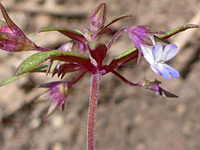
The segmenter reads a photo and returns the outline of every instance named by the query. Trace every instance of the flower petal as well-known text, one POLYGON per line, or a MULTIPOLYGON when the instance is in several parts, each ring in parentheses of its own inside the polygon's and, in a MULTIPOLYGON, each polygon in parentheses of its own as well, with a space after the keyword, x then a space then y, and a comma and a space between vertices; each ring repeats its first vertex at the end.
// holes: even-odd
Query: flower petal
POLYGON ((148 63, 153 64, 154 64, 154 59, 152 51, 152 46, 148 46, 148 45, 141 44, 141 49, 144 56, 144 57, 148 63))
POLYGON ((169 75, 170 73, 172 77, 173 76, 175 78, 179 78, 179 76, 180 76, 178 71, 170 66, 166 64, 163 64, 163 66, 169 73, 169 75))
POLYGON ((150 65, 152 70, 156 73, 156 74, 161 75, 161 74, 155 65, 150 65))
POLYGON ((148 36, 150 39, 153 45, 155 45, 155 42, 154 35, 149 34, 148 36))
POLYGON ((54 103, 52 102, 50 106, 46 115, 45 114, 45 118, 47 118, 53 114, 59 107, 57 104, 58 103, 54 103))
POLYGON ((171 77, 169 71, 165 69, 167 68, 164 67, 164 64, 161 64, 159 63, 156 69, 158 69, 161 75, 165 78, 169 80, 171 79, 171 77))
POLYGON ((174 44, 168 44, 164 49, 163 53, 162 60, 167 61, 174 57, 177 53, 178 51, 178 47, 174 44))
POLYGON ((160 44, 155 44, 152 49, 152 51, 155 63, 158 63, 161 59, 162 61, 163 50, 163 46, 160 44))

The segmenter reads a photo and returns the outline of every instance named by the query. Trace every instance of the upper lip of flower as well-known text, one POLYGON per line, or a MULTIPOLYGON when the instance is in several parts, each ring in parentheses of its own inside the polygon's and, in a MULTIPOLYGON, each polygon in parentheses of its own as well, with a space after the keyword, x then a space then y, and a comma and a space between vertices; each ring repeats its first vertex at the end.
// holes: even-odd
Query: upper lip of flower
POLYGON ((165 46, 164 50, 163 51, 163 46, 160 44, 155 44, 152 49, 153 59, 154 57, 154 63, 162 63, 162 64, 167 61, 174 57, 177 54, 178 50, 177 46, 173 44, 169 44, 165 46))

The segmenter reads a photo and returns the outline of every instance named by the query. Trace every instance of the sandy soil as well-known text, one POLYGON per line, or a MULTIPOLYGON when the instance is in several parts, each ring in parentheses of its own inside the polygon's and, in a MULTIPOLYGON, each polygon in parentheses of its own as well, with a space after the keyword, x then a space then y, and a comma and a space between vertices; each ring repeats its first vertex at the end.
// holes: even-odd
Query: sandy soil
MULTIPOLYGON (((169 63, 181 73, 181 78, 167 81, 161 77, 154 74, 147 63, 143 59, 139 69, 134 62, 119 68, 118 71, 132 81, 137 82, 145 76, 151 79, 157 78, 162 81, 162 87, 167 90, 177 94, 180 98, 172 99, 156 96, 153 92, 140 88, 129 87, 112 75, 107 75, 101 78, 100 97, 98 108, 96 127, 96 144, 97 150, 200 150, 200 86, 199 82, 200 72, 200 31, 196 31, 183 46, 179 51, 178 56, 173 59, 169 63)), ((88 75, 74 87, 67 101, 65 112, 60 111, 56 112, 53 116, 46 120, 42 119, 49 108, 49 102, 35 104, 32 100, 45 91, 40 89, 31 89, 37 85, 51 81, 57 80, 57 78, 46 77, 41 74, 32 74, 4 87, 0 87, 0 150, 86 150, 86 133, 87 113, 90 85, 90 76, 88 75)), ((80 1, 82 0, 34 0, 0 0, 7 9, 11 17, 22 30, 34 41, 39 45, 45 47, 57 48, 63 42, 68 39, 60 34, 55 32, 43 33, 38 34, 37 30, 41 27, 49 25, 53 26, 79 28, 80 24, 89 25, 88 19, 90 14, 100 1, 90 0, 80 1)), ((124 14, 133 14, 134 18, 119 22, 112 26, 114 31, 126 25, 147 25, 160 30, 166 31, 189 22, 197 13, 200 7, 200 0, 178 0, 174 1, 158 0, 110 0, 107 2, 108 10, 108 20, 124 14)), ((16 68, 22 60, 35 52, 19 53, 14 54, 0 51, 0 81, 13 74, 16 68)), ((132 42, 128 39, 126 35, 123 35, 113 46, 109 54, 111 58, 125 50, 133 46, 132 42)), ((63 79, 68 80, 73 78, 74 74, 69 74, 63 79)), ((170 42, 180 40, 176 35, 170 42)), ((108 40, 111 36, 106 36, 103 40, 108 40)))

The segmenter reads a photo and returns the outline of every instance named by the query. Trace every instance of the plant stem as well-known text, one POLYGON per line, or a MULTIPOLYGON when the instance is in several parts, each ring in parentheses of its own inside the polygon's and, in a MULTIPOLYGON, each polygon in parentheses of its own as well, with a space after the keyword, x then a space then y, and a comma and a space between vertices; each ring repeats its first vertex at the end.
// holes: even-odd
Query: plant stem
POLYGON ((128 80, 116 71, 114 70, 113 69, 112 73, 122 80, 122 81, 131 86, 141 86, 137 83, 134 83, 128 80))
POLYGON ((92 78, 90 98, 89 104, 88 115, 87 134, 87 150, 95 150, 95 126, 96 114, 96 110, 98 101, 99 89, 100 73, 97 71, 96 73, 92 75, 91 80, 92 78))
POLYGON ((119 30, 114 34, 114 35, 109 42, 107 46, 107 50, 109 50, 113 44, 125 30, 127 28, 123 28, 119 30))
POLYGON ((86 73, 87 72, 82 72, 77 78, 72 81, 69 82, 70 85, 74 85, 75 84, 80 80, 83 78, 86 73))

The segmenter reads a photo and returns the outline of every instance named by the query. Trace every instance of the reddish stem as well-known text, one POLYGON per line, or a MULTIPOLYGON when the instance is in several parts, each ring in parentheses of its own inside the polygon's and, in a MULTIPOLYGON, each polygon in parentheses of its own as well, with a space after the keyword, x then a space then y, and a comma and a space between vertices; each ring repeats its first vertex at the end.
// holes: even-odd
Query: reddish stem
POLYGON ((36 50, 43 52, 52 51, 51 49, 44 48, 37 46, 36 45, 36 50))
POLYGON ((124 82, 129 85, 132 86, 139 86, 139 84, 138 83, 134 83, 130 81, 117 72, 118 71, 113 70, 112 73, 119 78, 124 82))
POLYGON ((77 82, 83 78, 86 73, 87 72, 82 72, 77 78, 72 81, 69 81, 69 84, 72 85, 76 84, 77 82))
POLYGON ((107 52, 111 47, 112 45, 118 38, 125 30, 126 28, 125 27, 121 29, 116 32, 109 42, 107 46, 107 52))
POLYGON ((87 133, 87 150, 95 150, 95 125, 96 115, 96 111, 98 99, 99 91, 99 87, 100 73, 98 72, 95 73, 97 74, 93 74, 91 78, 92 79, 91 88, 90 99, 88 112, 88 116, 87 133))

